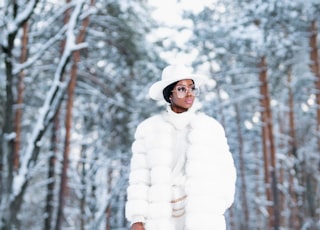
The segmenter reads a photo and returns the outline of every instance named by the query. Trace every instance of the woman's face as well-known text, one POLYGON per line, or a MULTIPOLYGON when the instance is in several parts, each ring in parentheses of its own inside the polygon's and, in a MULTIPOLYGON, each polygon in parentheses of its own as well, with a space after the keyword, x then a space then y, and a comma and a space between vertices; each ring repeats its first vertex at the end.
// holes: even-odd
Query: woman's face
POLYGON ((178 82, 173 89, 171 96, 170 95, 171 101, 171 108, 173 112, 180 113, 185 112, 190 108, 191 108, 194 102, 195 96, 195 86, 193 80, 189 79, 185 79, 178 82))

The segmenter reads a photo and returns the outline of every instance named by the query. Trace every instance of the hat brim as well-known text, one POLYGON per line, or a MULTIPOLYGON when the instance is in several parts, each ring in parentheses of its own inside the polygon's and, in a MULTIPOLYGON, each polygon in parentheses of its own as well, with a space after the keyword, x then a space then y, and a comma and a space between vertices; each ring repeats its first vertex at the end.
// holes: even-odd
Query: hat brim
POLYGON ((203 79, 200 75, 187 75, 189 76, 185 76, 167 80, 164 80, 158 81, 151 85, 150 89, 149 90, 149 95, 152 99, 157 100, 164 100, 163 93, 164 88, 173 83, 178 81, 186 79, 190 79, 194 81, 196 86, 199 87, 203 79))

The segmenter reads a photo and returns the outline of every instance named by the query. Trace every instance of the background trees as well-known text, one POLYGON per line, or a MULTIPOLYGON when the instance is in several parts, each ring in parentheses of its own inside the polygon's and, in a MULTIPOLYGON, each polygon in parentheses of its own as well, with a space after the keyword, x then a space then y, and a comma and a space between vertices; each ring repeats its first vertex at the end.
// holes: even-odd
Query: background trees
MULTIPOLYGON (((31 1, 6 1, 1 5, 0 16, 1 43, 0 84, 0 229, 128 229, 124 215, 126 177, 129 165, 131 143, 136 124, 159 109, 147 96, 149 85, 159 78, 161 69, 166 63, 160 56, 160 52, 172 49, 188 53, 199 53, 192 64, 200 71, 209 76, 211 82, 202 89, 203 109, 220 121, 226 128, 230 144, 238 169, 238 183, 235 203, 228 213, 229 229, 319 229, 319 156, 319 97, 319 4, 315 1, 304 2, 298 1, 213 1, 200 12, 185 12, 185 19, 192 23, 192 34, 186 47, 179 47, 172 37, 149 38, 160 25, 151 18, 151 9, 147 0, 104 1, 100 0, 62 1, 35 0, 31 1)), ((184 31, 190 27, 179 27, 176 31, 184 31)))
POLYGON ((197 64, 206 66, 209 61, 212 70, 212 77, 220 85, 214 99, 218 105, 223 101, 225 106, 219 110, 207 108, 212 114, 223 112, 226 127, 232 137, 232 144, 239 168, 239 186, 237 203, 233 206, 232 214, 243 210, 240 215, 232 216, 231 221, 235 229, 271 229, 316 229, 319 216, 319 181, 314 176, 319 173, 319 152, 317 148, 317 123, 318 71, 319 57, 316 57, 319 49, 318 30, 314 23, 320 5, 315 2, 306 5, 300 2, 278 1, 221 1, 215 6, 209 6, 198 15, 187 14, 187 18, 192 18, 194 25, 194 36, 190 43, 200 49, 197 64), (227 100, 223 100, 221 92, 228 95, 227 100), (309 175, 311 167, 315 175, 309 175))
POLYGON ((123 206, 125 199, 124 180, 118 180, 124 178, 128 161, 128 154, 135 124, 149 112, 137 106, 136 95, 146 95, 142 88, 157 71, 156 65, 161 65, 156 55, 148 46, 145 37, 152 24, 147 7, 143 1, 33 1, 23 2, 9 1, 2 6, 3 23, 1 29, 3 33, 2 48, 2 76, 1 87, 7 91, 1 91, 1 158, 0 229, 24 229, 36 226, 40 229, 62 229, 66 228, 97 229, 104 225, 109 227, 126 225, 123 215, 123 206), (114 213, 111 218, 110 212, 114 213))

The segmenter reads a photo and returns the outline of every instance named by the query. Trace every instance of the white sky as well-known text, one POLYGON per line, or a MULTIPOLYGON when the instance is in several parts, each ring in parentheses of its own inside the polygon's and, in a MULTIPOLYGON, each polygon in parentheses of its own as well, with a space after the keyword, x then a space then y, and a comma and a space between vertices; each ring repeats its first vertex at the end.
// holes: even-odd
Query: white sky
POLYGON ((205 5, 211 4, 216 1, 214 0, 161 0, 149 0, 150 4, 156 7, 157 7, 157 9, 154 15, 155 18, 161 21, 167 22, 168 24, 172 24, 182 22, 180 17, 182 10, 191 10, 195 12, 196 13, 201 11, 205 5))
MULTIPOLYGON (((153 0, 149 0, 150 4, 157 8, 154 12, 153 17, 160 22, 164 23, 169 26, 175 26, 180 25, 191 26, 190 22, 182 19, 181 16, 183 10, 191 10, 196 13, 202 10, 205 5, 211 4, 216 0, 153 0)), ((191 35, 191 31, 185 30, 179 32, 173 29, 165 28, 158 31, 153 35, 156 36, 163 37, 167 36, 176 41, 178 45, 182 47, 185 41, 187 41, 190 35, 191 35)), ((172 64, 175 63, 179 63, 190 64, 194 59, 197 54, 197 50, 190 50, 190 53, 187 54, 183 53, 178 53, 170 52, 162 53, 161 56, 167 61, 172 64)))

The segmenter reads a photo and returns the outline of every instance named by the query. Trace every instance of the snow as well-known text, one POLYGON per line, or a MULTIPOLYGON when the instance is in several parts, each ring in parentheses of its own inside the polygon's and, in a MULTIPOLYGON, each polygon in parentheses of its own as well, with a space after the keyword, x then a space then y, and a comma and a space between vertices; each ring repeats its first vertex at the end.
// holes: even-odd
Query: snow
POLYGON ((4 138, 6 141, 10 141, 15 139, 16 135, 16 134, 17 133, 13 132, 11 133, 7 134, 9 133, 5 134, 4 133, 4 138))
POLYGON ((22 156, 20 169, 18 174, 14 177, 13 188, 13 195, 12 199, 19 194, 28 176, 28 171, 29 167, 33 164, 33 154, 35 146, 37 146, 40 134, 47 124, 47 123, 54 114, 53 110, 55 110, 60 97, 62 97, 66 85, 60 81, 60 77, 62 73, 63 67, 67 61, 70 56, 72 52, 76 47, 75 42, 74 28, 76 27, 76 22, 81 12, 81 10, 84 0, 80 0, 82 1, 77 1, 77 5, 71 15, 66 34, 67 37, 66 46, 57 69, 55 73, 55 78, 51 87, 46 96, 46 98, 42 107, 39 111, 38 119, 36 123, 32 133, 29 139, 27 147, 25 152, 22 156), (58 94, 56 94, 58 90, 58 94))
POLYGON ((25 11, 19 12, 19 13, 15 19, 14 21, 10 21, 7 25, 8 25, 7 28, 8 34, 10 34, 15 33, 18 28, 18 25, 22 24, 23 22, 27 20, 27 18, 31 15, 36 4, 36 0, 30 0, 32 1, 28 1, 28 2, 24 10, 25 11))
POLYGON ((196 5, 194 1, 186 0, 165 0, 161 1, 157 0, 149 0, 150 4, 154 7, 155 7, 155 11, 153 14, 154 17, 157 21, 162 22, 168 25, 182 25, 186 23, 186 21, 182 19, 182 17, 181 16, 184 10, 189 10, 195 13, 199 13, 205 6, 214 4, 215 0, 197 0, 196 5))
MULTIPOLYGON (((198 0, 196 5, 193 1, 187 0, 166 0, 162 1, 156 0, 149 0, 150 3, 155 9, 153 13, 153 17, 160 23, 164 24, 164 27, 154 32, 150 39, 153 40, 157 40, 162 37, 166 39, 169 44, 173 39, 179 47, 184 47, 186 43, 192 34, 190 29, 192 25, 190 21, 182 18, 183 10, 190 10, 196 13, 201 11, 206 5, 212 4, 215 2, 211 0, 198 0), (187 28, 181 31, 177 29, 180 26, 187 28)), ((177 64, 177 62, 184 63, 187 65, 191 65, 191 62, 194 60, 198 53, 197 50, 191 50, 187 53, 179 51, 171 50, 172 51, 163 52, 160 54, 163 59, 168 61, 168 63, 173 64, 177 64)))
MULTIPOLYGON (((245 143, 243 143, 246 153, 245 160, 245 164, 251 171, 246 171, 251 178, 262 178, 262 168, 258 168, 263 162, 261 155, 260 136, 256 134, 261 125, 260 108, 258 104, 258 75, 255 69, 242 66, 233 66, 232 60, 223 59, 228 63, 212 68, 217 77, 217 81, 211 81, 210 92, 205 92, 210 103, 212 114, 217 110, 217 116, 223 116, 227 129, 232 131, 228 133, 231 142, 237 142, 236 132, 231 132, 237 130, 234 117, 233 104, 239 103, 241 111, 243 117, 241 123, 246 127, 238 130, 244 132, 245 143), (240 80, 246 79, 241 84, 235 83, 231 80, 240 80), (215 92, 215 86, 220 86, 220 95, 215 92), (224 100, 216 103, 218 95, 224 100), (252 170, 261 170, 259 176, 252 170), (254 135, 256 140, 249 140, 254 135), (216 69, 222 72, 217 74, 216 69), (253 106, 249 110, 247 106, 253 106), (251 102, 255 100, 257 104, 251 102)), ((65 65, 70 56, 74 50, 82 49, 88 47, 88 43, 76 44, 75 37, 75 29, 79 29, 79 23, 75 23, 79 17, 83 18, 86 14, 80 15, 81 11, 81 5, 84 1, 72 1, 75 7, 69 24, 65 25, 59 32, 45 43, 36 47, 38 52, 29 57, 27 62, 20 65, 14 64, 14 74, 19 73, 23 69, 29 67, 31 71, 37 71, 39 67, 34 65, 36 61, 40 58, 50 46, 65 37, 66 39, 66 47, 62 56, 56 56, 51 59, 58 63, 52 79, 52 73, 48 77, 52 83, 49 89, 45 94, 44 102, 40 110, 35 112, 34 116, 37 117, 36 123, 31 124, 33 131, 25 139, 29 141, 21 148, 25 148, 21 153, 21 169, 14 175, 13 190, 13 194, 4 194, 12 200, 20 193, 22 187, 30 177, 34 176, 34 172, 40 164, 34 161, 35 148, 40 147, 48 148, 49 139, 42 139, 42 132, 47 126, 49 121, 53 117, 60 102, 65 92, 68 82, 61 80, 65 65)), ((313 125, 316 121, 314 115, 316 108, 315 94, 313 94, 315 90, 309 83, 314 81, 314 76, 310 73, 308 63, 307 63, 309 51, 307 36, 300 34, 293 37, 279 39, 279 44, 275 44, 275 48, 280 48, 279 53, 271 53, 274 54, 284 56, 286 47, 290 47, 295 49, 294 56, 281 65, 286 65, 289 61, 294 65, 293 74, 294 78, 290 85, 292 88, 296 87, 297 89, 295 106, 298 132, 296 135, 305 140, 301 140, 303 149, 299 146, 298 153, 298 161, 303 160, 314 167, 317 165, 313 163, 317 152, 315 151, 316 133, 313 125), (300 95, 304 95, 304 100, 299 99, 300 95)), ((221 54, 232 58, 238 54, 250 54, 243 48, 248 48, 253 54, 253 56, 240 58, 234 61, 244 65, 255 64, 257 60, 246 61, 249 59, 254 59, 258 49, 263 49, 267 50, 269 46, 263 43, 264 36, 262 28, 247 23, 248 18, 244 18, 240 17, 238 21, 234 21, 232 36, 225 39, 219 44, 227 45, 220 48, 216 48, 214 38, 212 44, 208 48, 221 54), (248 40, 254 43, 254 47, 249 47, 241 46, 241 40, 248 40), (240 52, 234 50, 230 51, 229 40, 239 46, 240 52)), ((156 10, 155 16, 164 24, 171 27, 155 31, 153 39, 156 37, 165 39, 165 44, 169 45, 171 41, 175 41, 180 48, 184 48, 186 42, 191 34, 189 26, 190 22, 182 19, 181 16, 183 9, 191 9, 197 11, 202 7, 189 0, 182 0, 178 2, 174 0, 165 1, 151 0, 155 5, 160 6, 156 10), (176 26, 181 26, 185 26, 185 30, 177 30, 176 26)), ((136 106, 128 106, 125 99, 118 90, 111 98, 108 93, 102 94, 100 89, 83 81, 78 83, 78 90, 83 92, 84 101, 91 96, 100 99, 102 98, 105 102, 123 108, 119 115, 115 113, 116 109, 112 110, 103 110, 105 108, 99 105, 95 104, 91 111, 84 115, 90 117, 91 114, 97 114, 97 110, 109 111, 104 114, 104 118, 107 118, 107 122, 112 121, 114 114, 120 117, 128 116, 127 112, 132 113, 130 123, 133 128, 141 117, 136 106)), ((119 170, 114 175, 112 189, 114 189, 111 194, 107 191, 100 198, 99 196, 92 202, 100 202, 95 204, 97 208, 97 215, 94 216, 95 220, 88 223, 88 225, 94 222, 98 223, 105 218, 105 209, 112 200, 112 196, 118 192, 125 192, 124 186, 125 180, 123 177, 119 178, 119 170)), ((256 202, 253 210, 259 210, 262 214, 249 214, 255 217, 268 216, 267 205, 271 205, 270 201, 264 201, 264 181, 257 183, 257 180, 248 180, 248 186, 262 185, 258 187, 260 195, 253 194, 248 189, 248 196, 252 202, 256 202)), ((108 143, 96 143, 104 141, 99 134, 106 135, 106 130, 100 127, 92 126, 96 133, 93 135, 86 133, 85 144, 94 148, 95 154, 103 155, 108 143)), ((203 51, 198 47, 199 50, 192 49, 187 54, 172 50, 165 52, 160 54, 170 63, 179 62, 191 63, 198 54, 203 51)), ((286 103, 286 98, 281 94, 273 93, 271 96, 271 103, 277 98, 276 105, 272 108, 275 112, 275 125, 283 125, 283 127, 288 128, 287 124, 278 124, 276 120, 281 118, 281 114, 288 113, 282 103, 286 103)), ((71 167, 67 170, 75 170, 71 172, 71 179, 69 185, 76 186, 80 184, 79 179, 81 178, 76 170, 80 150, 80 144, 73 151, 74 155, 69 158, 71 167)), ((95 74, 106 75, 115 70, 110 62, 110 59, 98 59, 90 68, 95 68, 95 74), (105 67, 104 72, 99 73, 97 66, 105 67)), ((17 26, 20 21, 27 17, 28 9, 34 1, 30 1, 28 6, 16 20, 8 22, 5 32, 12 32, 17 30, 17 26)), ((93 174, 98 170, 111 164, 106 158, 102 158, 93 163, 90 173, 93 174)), ((139 101, 143 101, 147 95, 146 90, 147 84, 139 89, 137 87, 134 100, 139 101)), ((102 174, 96 174, 98 181, 96 185, 102 190, 106 188, 106 179, 110 178, 106 173, 102 174)), ((48 183, 48 180, 34 181, 38 178, 33 178, 31 185, 28 189, 27 196, 32 196, 36 185, 42 187, 42 183, 48 183)), ((281 159, 285 162, 287 155, 284 154, 289 145, 284 147, 277 145, 277 160, 281 159)), ((279 137, 278 141, 288 142, 289 138, 286 133, 281 135, 275 126, 275 138, 279 137)), ((292 166, 294 162, 287 159, 284 165, 289 169, 285 173, 295 174, 292 166)), ((208 31, 215 33, 221 32, 221 27, 215 28, 206 28, 210 27, 204 23, 205 34, 208 31)), ((295 182, 295 190, 301 194, 305 192, 304 184, 298 186, 298 182, 295 182)), ((14 139, 16 134, 12 132, 4 134, 4 140, 9 141, 14 139)), ((90 36, 99 37, 105 36, 104 31, 100 32, 91 30, 90 36)), ((120 79, 109 79, 110 92, 115 89, 111 84, 120 79)), ((270 69, 270 79, 273 80, 277 69, 270 69)), ((151 62, 145 65, 149 65, 147 69, 153 69, 156 74, 155 65, 151 62)), ((1 203, 1 211, 6 209, 6 203, 8 199, 1 203)), ((4 73, 0 74, 0 83, 5 82, 4 73)), ((284 93, 287 89, 287 85, 280 82, 276 82, 282 85, 284 93)), ((51 19, 62 14, 53 11, 51 19)), ((132 2, 128 0, 123 7, 130 7, 132 2)), ((305 228, 313 221, 306 219, 304 229, 305 228)), ((270 66, 277 60, 271 57, 269 60, 270 66)), ((235 151, 235 156, 237 156, 237 144, 231 146, 235 151)), ((74 208, 69 210, 65 209, 71 214, 78 211, 74 208)), ((296 18, 296 11, 286 14, 296 18)), ((259 10, 269 10, 263 4, 259 10)), ((273 84, 271 89, 274 90, 280 86, 273 84)), ((74 107, 82 112, 80 113, 85 113, 83 108, 74 107)), ((81 135, 75 133, 74 137, 81 139, 81 135)), ((288 181, 284 181, 282 185, 288 187, 288 181)), ((296 32, 296 28, 292 25, 291 32, 296 32)), ((284 212, 286 216, 290 211, 289 207, 284 212)), ((308 170, 318 172, 313 168, 308 166, 308 170)), ((28 76, 31 85, 33 80, 32 76, 28 76)), ((142 72, 147 70, 141 70, 139 77, 145 75, 142 72)), ((101 42, 101 50, 103 50, 105 43, 101 42)), ((62 156, 57 154, 58 163, 62 156)), ((231 26, 222 23, 225 27, 231 28, 231 26)), ((79 189, 74 192, 80 196, 79 189)), ((284 194, 289 200, 291 195, 284 194)), ((21 213, 24 218, 29 214, 21 213)), ((140 104, 141 108, 145 108, 145 104, 140 104)), ((114 151, 108 157, 114 157, 114 151)), ((48 24, 44 23, 40 26, 48 26, 48 24)), ((27 203, 22 206, 31 207, 27 203)), ((114 169, 121 168, 118 164, 114 169)), ((262 23, 268 23, 267 18, 262 23)), ((96 54, 99 58, 102 52, 96 54)), ((38 197, 33 196, 34 199, 38 201, 38 197)), ((98 119, 96 115, 91 119, 98 119)), ((41 152, 46 159, 45 152, 41 152)), ((138 68, 133 71, 140 71, 138 68)), ((123 128, 120 125, 116 128, 123 128)), ((216 58, 213 54, 211 58, 216 58)), ((153 45, 146 44, 148 47, 153 45)), ((139 86, 133 85, 132 88, 139 86)), ((125 152, 122 156, 129 153, 125 152)), ((123 204, 124 202, 115 201, 123 204)), ((313 3, 310 0, 308 4, 313 3)), ((275 31, 269 31, 270 34, 275 31)), ((97 102, 93 101, 91 105, 97 102)), ((121 167, 127 167, 126 164, 121 167)), ((211 42, 209 38, 207 42, 211 42)), ((208 65, 205 69, 209 69, 208 65)))

